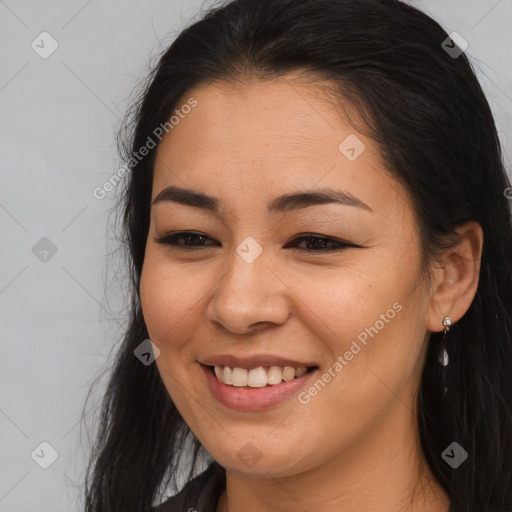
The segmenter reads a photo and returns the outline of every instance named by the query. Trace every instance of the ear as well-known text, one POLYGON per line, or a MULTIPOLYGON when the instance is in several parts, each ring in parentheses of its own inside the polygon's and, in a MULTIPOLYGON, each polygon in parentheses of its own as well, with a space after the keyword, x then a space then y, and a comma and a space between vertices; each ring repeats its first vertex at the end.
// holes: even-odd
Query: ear
POLYGON ((473 220, 457 227, 456 232, 462 238, 454 247, 444 250, 434 271, 430 302, 427 321, 427 328, 432 332, 444 331, 443 320, 448 315, 454 324, 466 313, 474 298, 478 286, 483 242, 483 231, 479 223, 473 220))

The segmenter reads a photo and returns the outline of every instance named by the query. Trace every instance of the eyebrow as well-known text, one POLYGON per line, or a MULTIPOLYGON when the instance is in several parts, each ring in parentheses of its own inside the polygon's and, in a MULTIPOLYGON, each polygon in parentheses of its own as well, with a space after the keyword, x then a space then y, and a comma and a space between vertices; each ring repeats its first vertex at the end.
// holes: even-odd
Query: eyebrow
MULTIPOLYGON (((360 199, 345 191, 335 190, 327 188, 317 189, 313 192, 298 192, 282 195, 275 198, 269 203, 267 209, 268 213, 272 214, 280 212, 284 213, 312 206, 332 203, 346 205, 365 209, 373 213, 370 207, 360 199)), ((174 186, 169 186, 159 192, 152 202, 152 206, 163 202, 171 202, 203 209, 213 212, 219 212, 220 202, 218 198, 190 189, 182 188, 174 186)))

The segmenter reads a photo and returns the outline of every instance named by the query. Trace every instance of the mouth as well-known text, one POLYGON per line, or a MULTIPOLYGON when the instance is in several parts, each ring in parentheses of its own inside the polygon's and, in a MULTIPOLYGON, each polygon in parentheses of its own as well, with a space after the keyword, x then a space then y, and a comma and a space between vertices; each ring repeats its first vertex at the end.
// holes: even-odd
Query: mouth
POLYGON ((271 409, 290 399, 311 381, 321 368, 312 362, 294 361, 271 355, 254 355, 250 357, 243 357, 225 354, 206 361, 198 362, 206 378, 207 387, 217 402, 230 409, 245 412, 255 412, 271 409))
POLYGON ((205 365, 218 381, 228 386, 241 389, 257 389, 274 386, 297 379, 308 373, 315 371, 319 367, 315 366, 261 366, 254 368, 247 368, 213 365, 205 365))

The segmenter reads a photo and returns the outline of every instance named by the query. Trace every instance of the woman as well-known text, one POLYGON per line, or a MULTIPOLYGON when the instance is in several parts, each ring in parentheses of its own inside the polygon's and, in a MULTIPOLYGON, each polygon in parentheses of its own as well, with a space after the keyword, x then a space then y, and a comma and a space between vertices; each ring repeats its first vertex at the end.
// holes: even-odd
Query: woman
POLYGON ((162 57, 137 107, 126 157, 130 169, 121 203, 132 281, 132 314, 104 401, 102 420, 86 484, 86 512, 195 510, 223 512, 299 510, 453 512, 512 512, 512 401, 510 376, 512 368, 512 234, 507 193, 510 189, 490 108, 461 46, 434 21, 411 6, 391 0, 237 0, 213 9, 179 35, 162 57), (166 488, 179 493, 158 505, 166 488), (182 489, 176 482, 183 469, 188 469, 182 489))

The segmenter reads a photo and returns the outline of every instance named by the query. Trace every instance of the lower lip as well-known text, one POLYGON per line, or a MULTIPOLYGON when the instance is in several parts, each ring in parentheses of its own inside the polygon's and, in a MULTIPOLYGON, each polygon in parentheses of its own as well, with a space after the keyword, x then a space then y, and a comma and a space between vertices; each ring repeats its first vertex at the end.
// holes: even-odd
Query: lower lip
POLYGON ((216 399, 222 404, 233 409, 249 411, 253 411, 264 410, 282 402, 298 391, 305 383, 317 370, 316 369, 290 381, 283 381, 279 384, 260 388, 245 389, 225 384, 219 381, 208 366, 200 364, 206 376, 207 382, 209 389, 216 399))

